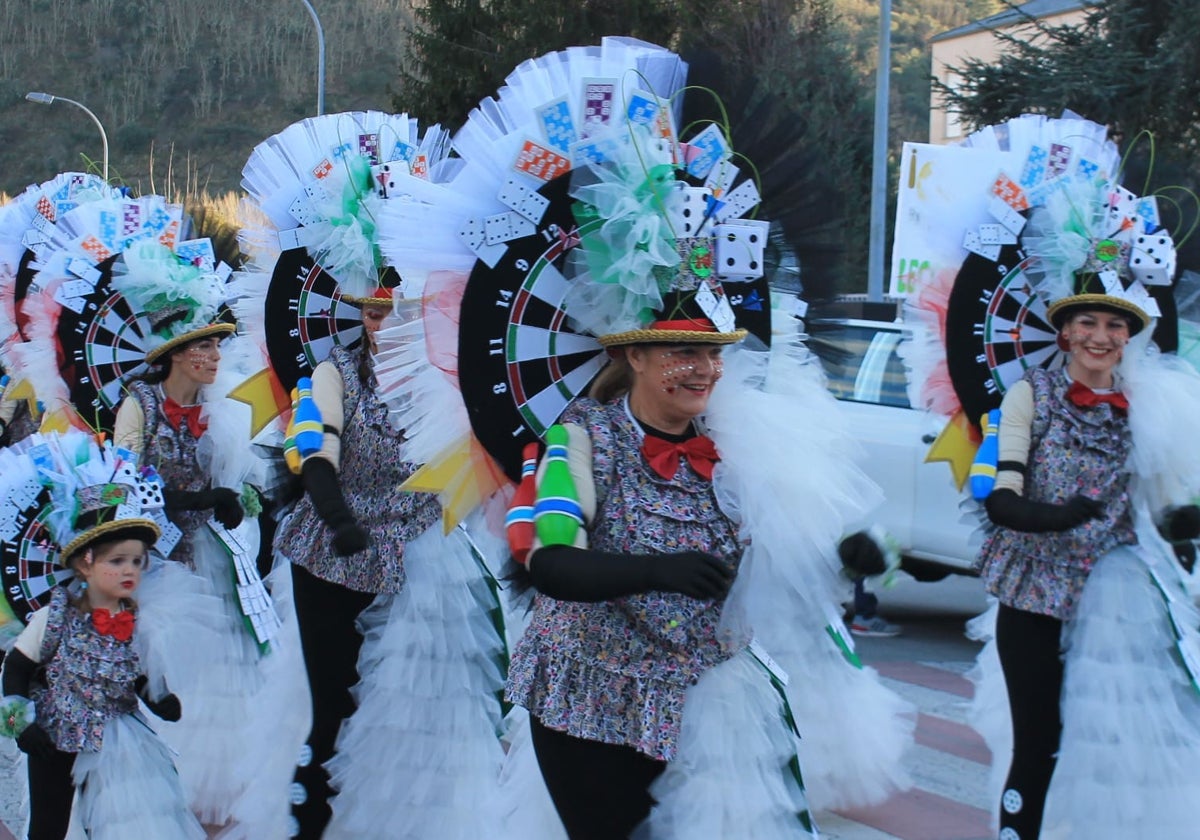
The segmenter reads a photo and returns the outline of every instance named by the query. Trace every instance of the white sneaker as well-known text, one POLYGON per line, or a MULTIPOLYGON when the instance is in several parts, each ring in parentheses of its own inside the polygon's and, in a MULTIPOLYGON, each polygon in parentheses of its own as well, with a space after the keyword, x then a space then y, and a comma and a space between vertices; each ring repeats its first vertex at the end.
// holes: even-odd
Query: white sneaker
POLYGON ((901 627, 890 623, 878 615, 869 618, 859 615, 854 615, 850 625, 850 632, 857 636, 868 637, 894 637, 900 635, 902 631, 901 627))

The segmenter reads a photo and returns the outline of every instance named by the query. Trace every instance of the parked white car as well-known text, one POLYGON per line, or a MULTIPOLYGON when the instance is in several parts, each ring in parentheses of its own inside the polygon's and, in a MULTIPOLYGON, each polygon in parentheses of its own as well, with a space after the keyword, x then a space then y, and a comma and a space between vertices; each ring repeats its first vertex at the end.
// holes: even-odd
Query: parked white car
POLYGON ((872 518, 900 542, 904 570, 920 580, 938 580, 950 573, 970 574, 976 550, 969 542, 976 525, 961 514, 960 505, 968 493, 956 489, 948 463, 925 461, 926 453, 945 422, 924 411, 912 408, 907 395, 905 366, 896 351, 905 334, 901 323, 843 318, 818 318, 806 322, 809 348, 820 358, 827 374, 829 390, 840 400, 854 436, 863 444, 866 454, 862 467, 883 488, 885 502, 872 518))

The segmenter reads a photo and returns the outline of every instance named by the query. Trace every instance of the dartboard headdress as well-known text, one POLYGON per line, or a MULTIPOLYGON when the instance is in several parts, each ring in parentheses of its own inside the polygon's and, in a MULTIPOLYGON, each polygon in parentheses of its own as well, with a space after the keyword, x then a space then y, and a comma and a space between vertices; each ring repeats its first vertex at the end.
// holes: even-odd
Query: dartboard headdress
POLYGON ((18 366, 33 383, 48 412, 77 412, 72 421, 77 425, 109 430, 126 378, 143 372, 166 351, 193 337, 231 332, 232 325, 215 321, 211 305, 182 306, 183 299, 208 301, 223 285, 231 269, 217 259, 210 239, 188 239, 191 226, 181 207, 158 195, 136 198, 106 198, 78 206, 58 220, 52 240, 45 243, 30 266, 36 273, 22 307, 29 317, 28 334, 18 366), (119 277, 128 282, 129 299, 117 288, 119 277), (159 312, 171 310, 173 320, 159 321, 159 312))
POLYGON ((20 332, 22 316, 21 307, 34 275, 32 265, 42 253, 57 246, 57 223, 68 213, 80 205, 104 199, 118 199, 123 193, 94 174, 67 172, 40 184, 30 186, 0 209, 0 364, 10 366, 14 363, 8 352, 10 345, 24 340, 20 332))
POLYGON ((723 127, 705 124, 679 129, 687 66, 677 55, 653 44, 612 36, 598 46, 573 48, 532 59, 515 69, 495 97, 482 102, 453 140, 462 167, 447 183, 416 185, 409 201, 389 204, 381 216, 381 249, 405 279, 403 310, 417 313, 413 321, 378 334, 377 377, 398 425, 406 430, 405 458, 427 465, 405 486, 439 493, 449 522, 520 475, 523 445, 538 440, 609 361, 604 347, 639 341, 736 342, 750 329, 769 344, 769 292, 761 275, 765 223, 739 219, 759 202, 756 184, 740 174, 723 127))
POLYGON ((71 430, 63 434, 36 434, 0 452, 0 491, 7 502, 0 507, 0 553, 5 603, 0 603, 0 636, 4 631, 6 612, 22 624, 40 607, 47 605, 52 588, 70 579, 72 572, 66 565, 71 556, 101 538, 132 538, 154 544, 165 527, 161 482, 152 469, 138 467, 136 456, 83 432, 71 430))
POLYGON ((1055 338, 1067 315, 1081 307, 1108 309, 1129 315, 1133 333, 1159 319, 1159 328, 1175 317, 1169 288, 1176 265, 1171 233, 1163 229, 1156 196, 1139 197, 1119 185, 1123 160, 1102 126, 1069 114, 1059 119, 1028 115, 975 132, 958 148, 905 144, 893 270, 904 264, 923 267, 904 314, 918 337, 901 348, 910 369, 911 402, 957 418, 930 451, 930 460, 950 460, 961 485, 975 447, 968 440, 988 410, 997 407, 1006 389, 1033 366, 1059 367, 1065 357, 1055 338))
POLYGON ((225 279, 231 271, 224 263, 216 263, 211 240, 203 239, 180 243, 174 250, 157 241, 145 241, 133 244, 118 259, 113 270, 112 288, 125 297, 135 312, 143 314, 151 330, 146 337, 146 362, 154 365, 166 354, 188 342, 207 337, 230 334, 236 330, 235 324, 221 320, 221 308, 225 301, 225 279))
POLYGON ((370 111, 339 113, 301 120, 256 146, 244 167, 242 185, 249 193, 240 243, 250 262, 235 275, 236 300, 233 307, 240 321, 266 351, 270 365, 237 388, 231 395, 253 406, 256 431, 289 409, 288 391, 327 357, 333 347, 354 345, 362 335, 360 306, 367 303, 389 306, 400 277, 380 258, 378 227, 381 209, 405 196, 413 185, 443 179, 450 169, 448 133, 435 125, 422 132, 415 118, 370 111))

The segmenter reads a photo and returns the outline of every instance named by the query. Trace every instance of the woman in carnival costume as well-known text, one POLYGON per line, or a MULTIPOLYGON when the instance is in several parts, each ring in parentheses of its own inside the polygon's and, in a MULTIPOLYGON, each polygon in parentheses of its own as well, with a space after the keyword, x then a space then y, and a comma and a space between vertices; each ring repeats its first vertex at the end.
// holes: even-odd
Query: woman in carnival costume
MULTIPOLYGON (((99 176, 78 172, 66 172, 40 184, 31 185, 0 208, 0 447, 8 446, 27 438, 37 430, 40 415, 29 383, 16 376, 19 359, 13 349, 25 340, 19 327, 21 303, 33 273, 29 266, 38 251, 52 238, 56 221, 78 204, 119 195, 121 191, 108 185, 99 176)), ((17 765, 20 754, 12 744, 0 741, 0 820, 12 825, 22 824, 27 806, 7 783, 24 789, 25 770, 17 765)), ((8 627, 0 618, 0 638, 9 639, 11 633, 24 626, 15 616, 8 627)))
MULTIPOLYGON (((97 175, 78 172, 64 172, 47 181, 30 186, 0 209, 0 365, 9 375, 19 363, 11 348, 26 341, 20 325, 24 319, 21 307, 35 272, 32 267, 37 261, 38 255, 54 248, 58 221, 79 205, 122 196, 121 190, 108 184, 97 175)), ((27 437, 37 429, 38 413, 33 408, 34 399, 13 396, 29 389, 10 374, 6 389, 0 393, 0 445, 9 445, 27 437)))
POLYGON ((180 539, 168 558, 192 567, 221 598, 224 625, 216 661, 195 677, 197 716, 165 734, 182 756, 180 766, 196 812, 207 826, 222 827, 221 838, 281 836, 286 832, 286 802, 291 755, 297 747, 305 716, 288 710, 287 699, 304 690, 298 648, 281 631, 281 614, 286 615, 287 595, 273 603, 258 577, 259 530, 253 517, 261 512, 261 495, 250 483, 262 484, 262 471, 235 404, 212 397, 222 357, 221 340, 234 332, 235 325, 223 319, 223 283, 211 265, 188 264, 163 247, 145 246, 123 256, 128 272, 115 278, 112 286, 149 320, 153 337, 145 357, 152 372, 130 382, 115 421, 114 441, 157 466, 165 482, 166 517, 179 529, 180 539), (246 596, 251 587, 260 594, 255 600, 246 596))
POLYGON ((292 563, 295 599, 312 696, 313 728, 296 777, 293 812, 299 837, 470 838, 499 835, 479 805, 498 784, 503 753, 498 737, 503 640, 494 623, 499 607, 484 560, 462 528, 444 535, 436 497, 396 491, 419 467, 404 455, 405 428, 393 422, 376 378, 379 328, 391 319, 397 274, 383 265, 375 229, 385 208, 406 194, 412 183, 434 183, 446 175, 448 136, 435 126, 422 133, 407 116, 365 112, 305 119, 257 147, 244 170, 244 184, 271 226, 243 232, 257 270, 240 277, 245 292, 237 308, 261 325, 273 373, 286 388, 309 375, 317 418, 298 404, 292 422, 305 494, 279 529, 275 551, 292 563), (306 444, 300 428, 316 423, 316 444, 306 444))
MULTIPOLYGON (((994 349, 984 357, 1025 360, 986 372, 1003 386, 995 483, 983 504, 993 527, 985 538, 977 565, 988 592, 997 599, 994 640, 983 652, 979 704, 1007 704, 1011 722, 1011 764, 1003 747, 1007 719, 982 722, 998 760, 1000 838, 1136 837, 1183 838, 1195 835, 1194 804, 1200 779, 1200 649, 1196 638, 1200 623, 1170 541, 1186 542, 1200 534, 1200 512, 1193 503, 1200 485, 1200 450, 1190 444, 1189 425, 1200 407, 1200 379, 1184 361, 1162 353, 1150 342, 1158 318, 1173 315, 1170 298, 1176 255, 1155 195, 1139 197, 1119 185, 1121 165, 1103 127, 1078 118, 1023 117, 973 135, 966 145, 983 151, 978 167, 998 184, 984 225, 1008 230, 1012 237, 994 253, 969 254, 953 284, 946 321, 949 338, 970 331, 970 299, 987 301, 994 319, 1015 326, 1008 337, 984 334, 994 349)), ((969 357, 974 349, 946 342, 951 356, 969 357)), ((958 387, 966 405, 971 389, 958 387)))
MULTIPOLYGON (((407 335, 434 365, 428 379, 399 362, 384 366, 409 399, 396 401, 414 433, 445 444, 435 464, 464 471, 443 481, 443 500, 502 486, 478 462, 484 448, 512 479, 532 470, 537 454, 523 451, 549 434, 536 503, 523 496, 509 516, 514 527, 525 527, 542 504, 548 519, 574 506, 573 537, 527 554, 536 595, 533 616, 513 655, 506 696, 529 711, 536 759, 569 836, 614 838, 637 830, 649 837, 815 837, 813 807, 881 800, 905 780, 897 764, 912 724, 900 717, 906 707, 837 643, 843 579, 838 541, 878 492, 848 461, 854 449, 839 431, 834 402, 794 332, 771 335, 770 298, 761 270, 766 224, 740 217, 758 201, 754 183, 739 183, 727 136, 714 124, 682 144, 674 130, 687 66, 666 49, 610 37, 599 46, 548 54, 518 67, 496 98, 476 109, 454 140, 464 170, 447 185, 413 189, 413 200, 385 212, 382 248, 406 277, 423 279, 424 329, 407 335), (458 412, 439 401, 446 373, 453 373, 458 412), (419 245, 387 234, 414 227, 426 232, 419 245), (737 344, 755 331, 756 350, 737 344)), ((512 763, 528 752, 522 739, 508 753, 512 763)))
POLYGON ((221 829, 223 838, 284 835, 290 760, 281 760, 304 722, 269 708, 274 691, 284 696, 302 691, 298 652, 271 643, 280 635, 280 620, 254 565, 258 539, 258 495, 249 482, 261 482, 259 461, 250 450, 250 437, 240 405, 218 398, 230 375, 219 381, 220 340, 235 331, 222 314, 228 270, 209 238, 186 238, 193 226, 180 207, 155 196, 95 201, 67 213, 57 224, 58 241, 34 262, 37 274, 23 308, 30 313, 30 346, 40 351, 26 367, 47 407, 70 402, 78 416, 94 416, 100 428, 113 430, 115 444, 159 470, 164 482, 163 534, 155 551, 191 571, 191 590, 218 596, 207 633, 198 626, 194 655, 171 681, 191 712, 185 721, 164 728, 164 738, 180 753, 180 772, 193 809, 203 824, 221 829))
MULTIPOLYGON (((62 435, 34 435, 14 451, 5 452, 5 495, 17 496, 30 480, 46 489, 34 493, 47 501, 37 518, 73 583, 53 588, 48 605, 36 611, 6 657, 3 676, 4 730, 28 756, 31 814, 28 836, 34 840, 62 840, 73 824, 89 838, 147 837, 204 838, 205 832, 190 811, 169 750, 140 711, 142 705, 164 721, 180 720, 181 704, 165 683, 174 622, 186 615, 143 609, 134 598, 160 528, 148 507, 161 506, 161 488, 155 475, 84 433, 72 431, 62 435)), ((208 606, 202 600, 185 608, 198 609, 208 606)))

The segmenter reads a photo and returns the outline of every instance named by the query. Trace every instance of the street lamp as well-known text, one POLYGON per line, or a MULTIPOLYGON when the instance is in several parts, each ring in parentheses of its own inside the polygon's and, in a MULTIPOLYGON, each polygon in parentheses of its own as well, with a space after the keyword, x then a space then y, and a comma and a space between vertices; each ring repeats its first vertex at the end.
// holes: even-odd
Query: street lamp
POLYGON ((874 121, 867 295, 869 301, 881 301, 883 297, 884 256, 886 223, 888 127, 890 80, 890 52, 891 0, 880 0, 880 25, 874 121))
POLYGON ((323 30, 317 12, 308 0, 301 0, 307 9, 315 25, 318 45, 318 85, 317 116, 323 115, 324 111, 325 65, 325 46, 323 30))
POLYGON ((72 105, 84 111, 92 120, 99 130, 102 140, 102 177, 107 183, 108 175, 109 149, 107 136, 103 126, 95 114, 80 102, 70 99, 42 92, 28 92, 25 97, 28 101, 40 104, 49 105, 59 101, 72 105))

